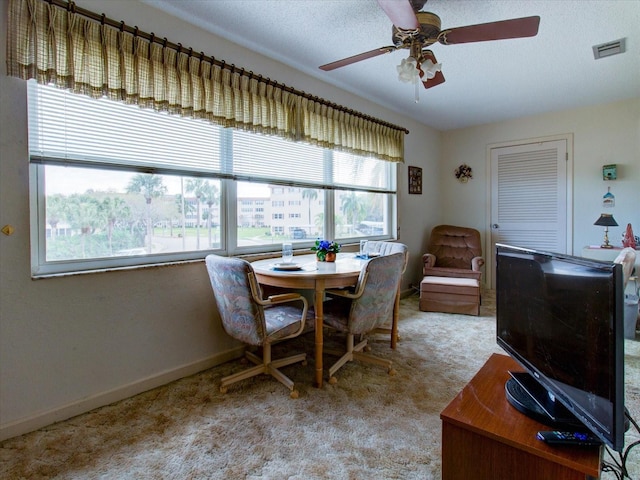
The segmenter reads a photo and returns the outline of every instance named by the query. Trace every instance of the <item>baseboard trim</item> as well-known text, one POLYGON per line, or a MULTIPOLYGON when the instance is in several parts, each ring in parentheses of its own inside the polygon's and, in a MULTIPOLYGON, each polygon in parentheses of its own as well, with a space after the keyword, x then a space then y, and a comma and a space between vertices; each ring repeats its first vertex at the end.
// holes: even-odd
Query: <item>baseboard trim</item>
POLYGON ((54 423, 65 420, 100 407, 122 400, 213 367, 242 356, 244 349, 243 345, 235 348, 186 365, 183 365, 111 390, 93 395, 74 402, 29 416, 15 421, 0 425, 0 441, 31 432, 54 423))
POLYGON ((410 288, 409 289, 401 290, 400 294, 400 298, 403 299, 408 297, 412 295, 417 293, 414 289, 410 288))

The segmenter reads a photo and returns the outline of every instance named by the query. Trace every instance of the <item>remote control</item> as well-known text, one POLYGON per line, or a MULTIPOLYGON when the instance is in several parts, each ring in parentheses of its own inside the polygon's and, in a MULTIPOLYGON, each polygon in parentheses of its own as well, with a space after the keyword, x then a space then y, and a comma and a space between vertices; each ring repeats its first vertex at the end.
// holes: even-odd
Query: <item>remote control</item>
POLYGON ((563 445, 586 446, 598 446, 602 444, 601 440, 591 433, 577 432, 547 431, 539 431, 536 436, 539 439, 553 445, 563 445))

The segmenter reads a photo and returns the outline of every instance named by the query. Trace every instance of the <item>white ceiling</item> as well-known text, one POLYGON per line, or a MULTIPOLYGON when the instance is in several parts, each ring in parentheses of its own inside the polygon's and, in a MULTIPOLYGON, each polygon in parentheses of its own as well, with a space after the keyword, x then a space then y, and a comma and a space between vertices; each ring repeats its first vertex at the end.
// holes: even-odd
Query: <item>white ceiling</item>
MULTIPOLYGON (((408 50, 400 50, 329 72, 320 71, 318 66, 353 55, 391 44, 391 22, 374 0, 142 0, 146 3, 220 36, 439 130, 448 130, 542 113, 640 97, 640 0, 428 0, 423 10, 433 12, 441 18, 443 29, 534 15, 542 17, 537 37, 445 46, 435 43, 431 48, 442 67, 446 82, 427 90, 421 89, 418 104, 414 100, 414 85, 398 82, 396 67, 408 54, 408 50), (592 46, 625 37, 627 53, 594 61, 592 46)), ((303 85, 290 85, 303 91, 303 85)))

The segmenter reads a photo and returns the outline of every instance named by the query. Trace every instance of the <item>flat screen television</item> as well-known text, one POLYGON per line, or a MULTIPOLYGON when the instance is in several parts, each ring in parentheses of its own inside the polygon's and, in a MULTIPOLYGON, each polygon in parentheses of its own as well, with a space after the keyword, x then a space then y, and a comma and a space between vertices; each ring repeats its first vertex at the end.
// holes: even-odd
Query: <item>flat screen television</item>
POLYGON ((522 412, 555 429, 590 430, 607 445, 618 452, 623 451, 625 426, 624 389, 624 343, 623 320, 624 295, 621 265, 589 259, 498 244, 496 248, 496 271, 497 343, 527 371, 513 374, 505 387, 507 397, 513 406, 522 412))

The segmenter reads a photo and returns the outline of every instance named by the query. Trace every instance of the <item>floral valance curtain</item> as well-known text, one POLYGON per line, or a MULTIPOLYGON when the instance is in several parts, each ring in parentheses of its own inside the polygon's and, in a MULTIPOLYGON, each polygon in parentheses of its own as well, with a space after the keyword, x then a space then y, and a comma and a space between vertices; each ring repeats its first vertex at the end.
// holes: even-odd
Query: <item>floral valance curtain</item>
POLYGON ((148 34, 140 35, 122 27, 118 29, 104 21, 98 21, 76 12, 71 3, 68 9, 43 0, 10 0, 7 46, 7 75, 28 79, 35 78, 39 83, 52 84, 81 94, 112 99, 185 116, 205 119, 220 125, 279 136, 291 140, 301 140, 322 146, 396 162, 403 161, 406 130, 296 91, 289 87, 186 49, 172 47, 148 34))

